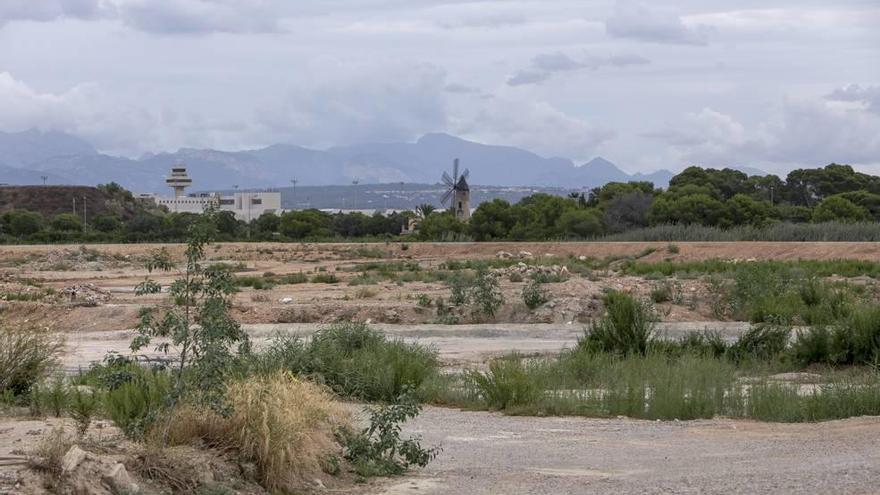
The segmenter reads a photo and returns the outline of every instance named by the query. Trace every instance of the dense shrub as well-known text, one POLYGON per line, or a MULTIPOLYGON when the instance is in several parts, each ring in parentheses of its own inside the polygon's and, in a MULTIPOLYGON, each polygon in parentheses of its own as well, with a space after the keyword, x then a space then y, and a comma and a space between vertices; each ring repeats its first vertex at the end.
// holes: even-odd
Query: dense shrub
POLYGON ((754 325, 742 335, 738 339, 728 350, 727 356, 737 363, 748 359, 761 360, 768 360, 780 357, 788 345, 791 332, 790 327, 770 325, 754 325))
POLYGON ((371 401, 392 401, 408 388, 416 389, 437 371, 438 363, 435 350, 417 343, 407 343, 400 339, 390 339, 363 323, 340 323, 320 329, 308 340, 280 335, 274 338, 267 350, 254 358, 256 369, 265 372, 275 369, 284 369, 325 384, 340 395, 371 401))
POLYGON ((643 355, 647 353, 650 344, 654 337, 654 325, 656 318, 646 304, 625 293, 615 291, 611 291, 604 295, 605 315, 597 321, 591 322, 585 334, 578 342, 578 348, 588 350, 614 353, 626 355, 635 354, 643 355))
POLYGON ((171 378, 168 372, 162 371, 141 370, 129 379, 120 383, 114 388, 107 392, 105 402, 107 413, 116 426, 130 439, 143 439, 145 435, 161 417, 170 403, 169 398, 172 388, 171 378))
POLYGON ((479 395, 489 408, 502 410, 516 406, 524 406, 532 403, 537 400, 540 394, 540 389, 534 377, 530 374, 524 361, 518 356, 514 355, 509 357, 491 360, 487 372, 475 371, 466 372, 465 380, 479 395))

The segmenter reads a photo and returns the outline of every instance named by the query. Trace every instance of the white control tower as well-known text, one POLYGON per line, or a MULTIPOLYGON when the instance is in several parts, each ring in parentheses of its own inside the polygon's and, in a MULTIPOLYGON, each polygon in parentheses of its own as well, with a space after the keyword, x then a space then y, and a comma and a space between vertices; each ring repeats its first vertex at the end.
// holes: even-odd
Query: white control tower
POLYGON ((175 198, 179 198, 185 196, 185 188, 192 185, 192 179, 188 176, 186 168, 181 165, 183 164, 179 164, 171 169, 171 174, 166 179, 166 184, 173 189, 175 198))

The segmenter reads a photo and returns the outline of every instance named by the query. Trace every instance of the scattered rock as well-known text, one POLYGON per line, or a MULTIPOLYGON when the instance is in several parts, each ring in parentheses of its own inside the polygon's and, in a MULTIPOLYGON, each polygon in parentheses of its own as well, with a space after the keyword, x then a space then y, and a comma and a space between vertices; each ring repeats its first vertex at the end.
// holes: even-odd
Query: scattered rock
POLYGON ((285 297, 279 300, 283 304, 290 304, 293 302, 293 298, 289 297, 285 297))
POLYGON ((97 306, 110 300, 111 296, 109 292, 98 287, 90 283, 86 284, 76 285, 64 288, 62 292, 67 296, 70 303, 83 306, 97 306))
POLYGON ((141 490, 138 485, 132 479, 125 467, 122 463, 116 463, 106 472, 102 478, 103 481, 113 489, 115 493, 137 493, 141 490))
POLYGON ((500 259, 509 259, 513 257, 513 254, 510 253, 505 251, 501 251, 497 252, 496 257, 500 259))
POLYGON ((75 444, 67 452, 63 457, 61 462, 62 472, 66 474, 70 473, 76 469, 87 457, 88 453, 75 444))

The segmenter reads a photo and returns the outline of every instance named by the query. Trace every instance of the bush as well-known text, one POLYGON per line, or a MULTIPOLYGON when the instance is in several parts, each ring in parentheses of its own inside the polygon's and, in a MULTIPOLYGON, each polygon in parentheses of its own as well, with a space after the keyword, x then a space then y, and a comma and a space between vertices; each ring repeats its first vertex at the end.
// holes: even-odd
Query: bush
POLYGON ((369 409, 370 425, 357 433, 348 428, 341 428, 337 434, 345 449, 345 458, 353 464, 355 472, 363 476, 384 476, 400 474, 413 464, 424 468, 439 452, 438 448, 423 448, 419 437, 401 439, 401 424, 417 416, 422 409, 412 394, 405 392, 397 399, 395 404, 369 409))
POLYGON ((85 391, 79 388, 75 388, 71 394, 69 409, 71 417, 74 419, 79 436, 83 437, 87 431, 93 418, 99 409, 100 403, 100 399, 96 391, 90 390, 85 391))
POLYGON ((777 358, 784 352, 788 344, 791 332, 790 327, 763 324, 750 327, 728 350, 728 356, 735 362, 741 362, 747 359, 766 360, 777 358))
POLYGON ((656 319, 647 305, 627 294, 615 291, 610 291, 605 295, 604 300, 606 312, 603 318, 590 324, 584 336, 578 343, 578 348, 595 351, 608 352, 625 355, 637 354, 645 355, 654 337, 654 326, 656 319))
POLYGON ((850 316, 836 325, 832 338, 830 353, 834 362, 841 364, 880 364, 880 306, 866 305, 855 308, 850 316))
POLYGON ((30 327, 18 327, 14 328, 4 325, 0 325, 0 392, 11 390, 14 395, 21 395, 29 393, 32 387, 48 375, 57 366, 57 359, 64 346, 64 342, 51 332, 30 327))
POLYGON ((539 397, 541 390, 537 385, 532 375, 528 372, 522 359, 516 355, 490 361, 488 372, 472 371, 466 372, 465 379, 476 391, 489 408, 503 410, 513 406, 523 406, 534 403, 539 397))
POLYGON ((831 333, 827 327, 821 326, 803 329, 795 333, 795 337, 789 352, 794 362, 800 365, 805 366, 815 363, 831 363, 832 361, 830 353, 831 333))
POLYGON ((522 299, 528 308, 533 310, 546 303, 550 299, 547 293, 536 281, 531 281, 524 286, 522 290, 522 299))
POLYGON ((504 302, 504 298, 500 288, 500 284, 496 276, 487 270, 481 268, 477 273, 474 285, 471 292, 471 300, 475 307, 474 312, 485 317, 493 318, 499 308, 504 302))
POLYGON ((338 394, 370 401, 392 401, 407 389, 417 389, 423 382, 436 373, 438 366, 436 351, 431 348, 397 339, 388 339, 379 332, 362 323, 340 323, 320 329, 307 342, 295 337, 276 335, 267 350, 254 358, 256 369, 263 373, 281 369, 311 378, 328 386, 338 394))
POLYGON ((335 284, 339 283, 339 279, 336 275, 327 273, 318 273, 312 277, 311 282, 314 283, 335 284))
POLYGON ((256 464, 260 484, 272 492, 299 492, 321 471, 323 464, 339 450, 334 434, 338 429, 348 427, 349 418, 344 408, 319 386, 296 378, 289 373, 279 372, 266 375, 259 375, 232 382, 228 387, 225 394, 232 411, 227 417, 212 411, 183 406, 176 410, 170 422, 169 441, 175 445, 200 440, 208 444, 235 450, 241 457, 256 464))
POLYGON ((169 404, 168 398, 172 388, 171 379, 168 372, 143 370, 135 377, 119 384, 116 388, 109 391, 106 396, 105 405, 109 416, 113 422, 128 438, 137 440, 142 439, 158 420, 169 404))

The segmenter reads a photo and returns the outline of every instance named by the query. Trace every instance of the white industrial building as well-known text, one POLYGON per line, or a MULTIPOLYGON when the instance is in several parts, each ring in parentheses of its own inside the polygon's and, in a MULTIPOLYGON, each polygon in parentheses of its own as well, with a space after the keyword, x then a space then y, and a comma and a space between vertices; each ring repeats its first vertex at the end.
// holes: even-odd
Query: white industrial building
POLYGON ((185 213, 201 213, 210 206, 222 211, 232 211, 237 219, 248 222, 259 217, 265 213, 281 214, 281 193, 276 191, 237 191, 231 195, 223 195, 219 193, 204 193, 189 195, 185 195, 185 189, 193 184, 187 172, 185 167, 179 165, 172 168, 171 173, 166 179, 166 184, 173 189, 174 193, 173 197, 165 197, 152 194, 140 194, 141 198, 152 201, 159 206, 165 206, 170 212, 185 213))

